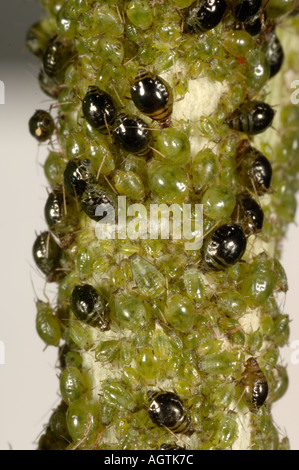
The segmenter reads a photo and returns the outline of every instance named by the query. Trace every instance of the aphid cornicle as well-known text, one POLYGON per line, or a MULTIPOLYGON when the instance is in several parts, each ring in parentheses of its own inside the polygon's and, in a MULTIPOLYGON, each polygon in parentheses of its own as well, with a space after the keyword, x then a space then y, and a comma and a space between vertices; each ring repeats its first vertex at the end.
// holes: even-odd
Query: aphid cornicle
POLYGON ((269 161, 261 152, 247 144, 245 140, 245 144, 241 142, 237 156, 237 168, 240 178, 245 186, 255 192, 256 194, 261 195, 268 191, 270 187, 272 178, 272 167, 269 161))
POLYGON ((260 9, 262 5, 262 1, 260 0, 233 0, 232 3, 232 12, 234 16, 238 21, 242 22, 246 22, 248 21, 257 14, 260 9))
POLYGON ((212 233, 204 243, 203 246, 203 258, 206 265, 213 270, 222 270, 238 262, 242 257, 246 249, 246 238, 243 230, 240 224, 224 224, 212 232, 212 233))
POLYGON ((131 87, 131 97, 138 110, 144 114, 159 122, 161 126, 168 127, 170 122, 170 118, 173 107, 173 96, 172 91, 167 82, 160 77, 149 72, 144 69, 139 69, 133 85, 131 87))
POLYGON ((70 302, 71 309, 74 314, 76 318, 85 323, 95 327, 96 326, 103 330, 108 329, 109 322, 106 310, 104 301, 102 297, 98 291, 92 286, 88 284, 81 285, 77 285, 73 290, 71 295, 70 302))
POLYGON ((202 33, 212 29, 216 27, 221 21, 226 10, 227 4, 225 0, 207 0, 189 9, 186 19, 186 28, 189 33, 202 33))
POLYGON ((250 357, 246 362, 244 371, 242 374, 242 378, 240 382, 241 386, 244 387, 244 397, 248 405, 250 411, 254 413, 264 404, 267 398, 268 394, 268 384, 266 378, 264 374, 261 370, 257 361, 254 357, 250 357))
POLYGON ((113 131, 114 138, 116 142, 123 148, 127 151, 139 155, 144 155, 149 152, 149 147, 151 140, 151 132, 147 124, 141 119, 135 116, 128 116, 123 113, 118 116, 113 131))
POLYGON ((37 110, 34 114, 29 121, 29 128, 30 134, 34 137, 40 142, 44 142, 51 138, 54 131, 55 127, 54 121, 52 117, 47 111, 41 110, 37 110))
POLYGON ((264 132, 267 128, 271 126, 274 118, 275 112, 270 105, 260 101, 253 100, 245 102, 236 109, 227 117, 226 122, 229 127, 234 130, 245 133, 249 135, 255 135, 264 132))
POLYGON ((250 235, 258 232, 262 230, 264 218, 264 214, 262 208, 256 201, 249 193, 245 192, 237 195, 235 208, 231 216, 232 221, 240 223, 244 231, 245 235, 250 235))
POLYGON ((190 435, 194 432, 191 424, 191 419, 184 407, 183 403, 179 397, 179 396, 171 392, 153 392, 149 391, 147 394, 149 402, 149 415, 154 424, 160 427, 165 427, 176 433, 182 433, 190 435))
POLYGON ((106 131, 108 126, 112 125, 116 117, 116 108, 113 101, 112 97, 107 93, 96 86, 89 86, 86 94, 83 100, 82 105, 82 111, 85 118, 90 125, 98 130, 102 131, 106 131))

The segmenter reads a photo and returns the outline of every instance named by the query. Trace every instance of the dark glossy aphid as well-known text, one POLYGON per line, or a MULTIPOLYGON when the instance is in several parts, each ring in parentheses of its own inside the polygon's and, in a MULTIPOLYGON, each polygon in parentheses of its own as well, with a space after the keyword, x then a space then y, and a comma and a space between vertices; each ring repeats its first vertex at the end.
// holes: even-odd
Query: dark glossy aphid
POLYGON ((95 86, 89 86, 86 94, 83 100, 82 104, 82 108, 83 114, 88 123, 93 127, 99 130, 103 131, 107 129, 114 121, 116 117, 116 109, 112 97, 107 93, 99 88, 95 86))
POLYGON ((45 218, 48 225, 51 230, 60 240, 63 246, 67 247, 74 237, 74 229, 78 221, 77 206, 74 200, 64 193, 62 187, 56 187, 48 196, 44 209, 45 218))
POLYGON ((116 142, 123 148, 129 152, 139 155, 143 155, 149 152, 149 147, 151 140, 151 132, 149 128, 145 122, 141 119, 135 116, 129 116, 122 114, 118 116, 113 133, 116 142))
POLYGON ((282 46, 278 38, 274 32, 270 37, 268 41, 266 52, 266 56, 268 63, 269 61, 270 69, 270 78, 274 77, 280 70, 283 64, 284 60, 284 54, 282 46))
POLYGON ((256 201, 249 193, 245 192, 238 195, 236 199, 236 205, 231 217, 232 221, 239 223, 242 227, 244 232, 247 236, 258 232, 262 230, 264 218, 264 214, 262 208, 256 201))
POLYGON ((95 327, 99 327, 102 331, 107 329, 109 324, 109 320, 108 319, 104 301, 98 291, 92 286, 88 284, 84 284, 75 286, 71 295, 70 302, 71 309, 74 314, 76 318, 85 323, 95 327))
POLYGON ((83 210, 92 220, 99 221, 110 214, 114 214, 114 212, 116 205, 113 199, 110 194, 109 194, 97 185, 89 185, 86 189, 82 196, 81 202, 81 206, 83 210))
POLYGON ((63 193, 61 189, 58 189, 49 194, 49 195, 45 205, 44 212, 45 218, 47 223, 51 229, 56 225, 61 222, 65 212, 65 206, 63 197, 63 193))
POLYGON ((203 248, 203 257, 205 262, 208 267, 214 270, 222 270, 239 261, 242 257, 246 248, 246 238, 242 228, 239 224, 224 224, 214 231, 204 243, 203 248))
POLYGON ((30 134, 34 137, 40 142, 44 142, 51 138, 54 131, 55 127, 54 121, 52 117, 47 111, 41 110, 37 110, 34 114, 29 121, 29 128, 30 134))
POLYGON ((246 362, 245 367, 240 384, 244 387, 244 397, 248 405, 250 411, 254 413, 264 404, 267 398, 268 394, 268 384, 265 376, 261 370, 257 361, 254 357, 250 357, 246 362))
POLYGON ((207 0, 194 7, 191 7, 187 15, 186 20, 186 28, 188 32, 193 33, 201 33, 210 30, 214 28, 219 24, 222 19, 226 9, 227 5, 225 0, 207 0))
POLYGON ((66 191, 72 196, 76 197, 81 197, 84 192, 86 188, 93 180, 94 176, 92 172, 92 164, 91 160, 87 159, 80 159, 76 158, 71 160, 68 162, 63 175, 63 180, 66 191))
POLYGON ((246 22, 248 21, 257 14, 260 9, 262 5, 262 1, 260 0, 233 0, 232 3, 232 11, 233 15, 238 21, 242 22, 246 22))
POLYGON ((270 105, 260 101, 247 101, 229 115, 226 122, 230 128, 240 132, 243 132, 249 135, 254 135, 259 134, 263 132, 269 127, 270 127, 274 118, 275 112, 270 105))
POLYGON ((74 53, 72 47, 68 42, 61 40, 56 36, 50 40, 44 53, 42 58, 43 66, 44 71, 47 76, 57 83, 62 83, 64 78, 64 73, 66 69, 69 64, 70 60, 74 53))
POLYGON ((159 122, 161 126, 167 127, 170 121, 170 117, 173 107, 173 95, 170 86, 160 77, 149 72, 144 69, 140 69, 131 88, 131 97, 136 107, 144 114, 159 122))
POLYGON ((56 282, 62 277, 63 273, 60 269, 60 258, 62 253, 61 249, 55 241, 51 234, 47 231, 40 234, 36 239, 33 246, 33 257, 37 266, 46 276, 48 282, 56 282))
POLYGON ((184 433, 190 435, 193 431, 191 425, 191 421, 190 417, 187 413, 181 400, 177 395, 171 392, 148 392, 148 398, 150 402, 149 409, 149 415, 154 424, 160 427, 165 427, 176 433, 184 433))
POLYGON ((254 148, 246 144, 244 149, 241 144, 240 149, 238 153, 237 159, 240 159, 240 163, 238 165, 238 171, 244 185, 249 189, 253 190, 256 194, 261 195, 268 191, 270 187, 272 178, 272 167, 269 161, 261 152, 254 148))

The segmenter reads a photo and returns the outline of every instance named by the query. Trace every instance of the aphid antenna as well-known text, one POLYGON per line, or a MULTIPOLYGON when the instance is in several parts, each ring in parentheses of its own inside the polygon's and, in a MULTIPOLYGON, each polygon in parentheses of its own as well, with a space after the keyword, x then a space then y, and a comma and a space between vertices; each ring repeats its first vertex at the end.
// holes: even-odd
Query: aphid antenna
POLYGON ((149 146, 149 150, 150 149, 154 152, 155 152, 161 156, 166 160, 167 158, 165 155, 158 150, 153 147, 149 146))
POLYGON ((254 191, 253 191, 255 195, 258 199, 259 200, 260 200, 257 190, 255 183, 253 178, 250 177, 250 180, 254 191))
POLYGON ((51 100, 50 96, 49 98, 46 98, 40 102, 46 105, 49 105, 50 103, 49 110, 51 110, 55 103, 51 102, 54 101, 54 98, 51 100))
POLYGON ((243 329, 244 326, 241 325, 225 333, 225 336, 229 336, 243 329))
MULTIPOLYGON (((30 78, 34 78, 34 80, 38 81, 38 78, 40 71, 38 68, 31 63, 29 63, 29 66, 31 70, 26 70, 26 73, 30 75, 30 78), (34 74, 33 72, 34 70, 34 74)), ((26 46, 24 46, 23 50, 26 50, 26 46)))
MULTIPOLYGON (((46 431, 47 427, 47 425, 43 424, 42 427, 41 431, 38 434, 35 438, 33 442, 33 443, 37 445, 39 440, 39 439, 44 432, 46 431)), ((46 413, 44 416, 45 419, 46 415, 46 413)))
POLYGON ((49 109, 50 112, 52 109, 56 109, 62 106, 67 105, 75 104, 75 101, 65 101, 67 102, 59 103, 55 103, 51 104, 50 108, 49 109))
POLYGON ((46 290, 48 283, 46 279, 44 285, 43 290, 43 294, 48 303, 50 304, 50 300, 46 292, 46 290))
MULTIPOLYGON (((89 449, 92 450, 96 450, 99 445, 102 438, 103 432, 103 430, 102 430, 100 431, 99 432, 97 438, 95 442, 89 449)), ((102 450, 106 450, 104 449, 99 449, 102 450)))
POLYGON ((96 176, 96 180, 98 181, 101 173, 102 168, 105 162, 107 155, 108 154, 105 154, 103 159, 100 165, 96 176))
POLYGON ((67 210, 66 197, 66 193, 65 188, 66 187, 62 186, 62 190, 63 202, 64 212, 66 216, 67 214, 67 210))
POLYGON ((108 135, 110 139, 110 142, 113 143, 113 139, 110 131, 110 127, 107 122, 106 115, 104 115, 104 118, 105 126, 107 130, 108 135))
POLYGON ((167 432, 171 434, 173 438, 176 438, 176 434, 169 428, 163 425, 162 426, 167 432))
POLYGON ((168 323, 166 319, 162 310, 158 307, 157 307, 161 316, 163 320, 164 324, 163 326, 166 328, 167 328, 172 331, 172 328, 168 323))
MULTIPOLYGON (((77 92, 75 96, 82 102, 80 103, 82 103, 84 99, 85 98, 82 98, 77 92)), ((85 116, 81 115, 82 118, 85 116)))
MULTIPOLYGON (((112 81, 112 87, 116 95, 118 100, 123 108, 125 108, 125 105, 121 99, 118 92, 115 87, 112 81)), ((105 120, 105 115, 104 118, 105 120)))
MULTIPOLYGON (((286 292, 283 292, 279 294, 283 294, 282 297, 281 304, 279 305, 278 306, 280 314, 281 313, 285 312, 286 301, 287 299, 287 294, 286 292)), ((290 319, 290 323, 291 322, 294 320, 290 319)), ((276 296, 277 301, 277 305, 278 304, 278 300, 276 296)))
POLYGON ((137 56, 138 58, 138 54, 137 54, 122 65, 124 66, 125 68, 128 64, 136 59, 137 56))
POLYGON ((36 303, 39 299, 39 298, 36 291, 33 281, 31 271, 30 274, 30 279, 33 291, 36 299, 35 298, 36 303))
POLYGON ((105 174, 104 177, 104 178, 107 183, 115 194, 117 195, 118 193, 112 184, 109 180, 105 174))
MULTIPOLYGON (((244 394, 245 394, 246 390, 244 389, 237 401, 234 408, 230 411, 236 412, 235 411, 238 407, 240 403, 243 398, 244 394)), ((240 380, 237 380, 236 378, 237 385, 240 385, 240 380)), ((249 413, 249 410, 248 411, 249 413)), ((247 415, 247 412, 246 413, 247 415)))
POLYGON ((116 4, 116 10, 120 20, 122 24, 125 24, 125 19, 124 15, 122 15, 119 9, 118 4, 116 4))

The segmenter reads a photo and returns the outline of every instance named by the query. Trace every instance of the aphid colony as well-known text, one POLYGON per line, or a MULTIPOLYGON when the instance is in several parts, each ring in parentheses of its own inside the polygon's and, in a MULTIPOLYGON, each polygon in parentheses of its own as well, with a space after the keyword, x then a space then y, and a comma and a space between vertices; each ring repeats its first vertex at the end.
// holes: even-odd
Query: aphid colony
MULTIPOLYGON (((264 85, 282 68, 284 53, 275 31, 281 17, 290 12, 288 1, 282 6, 259 0, 216 0, 157 2, 153 11, 148 1, 112 2, 46 0, 43 4, 50 18, 33 25, 27 36, 27 47, 43 61, 39 79, 42 90, 57 101, 58 116, 55 121, 48 111, 37 110, 28 123, 30 132, 40 143, 48 142, 52 147, 44 167, 50 186, 44 213, 48 228, 38 236, 33 246, 34 260, 47 282, 59 282, 56 308, 37 300, 36 330, 46 344, 59 346, 61 404, 55 410, 38 445, 39 449, 105 448, 126 449, 231 449, 240 433, 238 413, 243 413, 252 427, 251 449, 280 448, 278 433, 271 419, 270 405, 284 393, 288 382, 285 369, 278 364, 278 347, 288 342, 288 316, 280 313, 273 294, 288 289, 285 274, 278 260, 265 252, 255 254, 248 245, 258 239, 267 244, 273 229, 277 235, 292 213, 292 208, 277 201, 266 203, 272 197, 272 161, 278 168, 283 160, 283 148, 278 158, 254 145, 254 137, 272 127, 275 111, 265 100, 264 85), (93 227, 112 211, 117 211, 117 195, 125 195, 132 201, 145 203, 203 203, 204 240, 201 250, 186 251, 181 241, 158 239, 96 239, 93 227), (203 148, 193 155, 189 137, 198 130, 197 124, 172 119, 176 101, 184 98, 188 81, 205 75, 215 82, 227 81, 229 90, 221 99, 215 113, 203 119, 200 131, 216 148, 203 148), (83 364, 86 351, 101 368, 117 371, 116 378, 102 379, 98 392, 91 384, 90 367, 83 364), (259 327, 255 329, 244 327, 244 318, 251 309, 259 309, 259 327), (178 60, 184 63, 185 71, 166 81, 162 76, 178 60), (271 204, 277 208, 277 224, 270 222, 271 204), (115 441, 110 442, 112 428, 115 441)), ((282 110, 289 156, 296 137, 291 133, 299 122, 293 106, 282 110)), ((294 175, 298 170, 295 153, 282 167, 294 175)), ((287 190, 283 186, 280 190, 282 199, 287 190)))

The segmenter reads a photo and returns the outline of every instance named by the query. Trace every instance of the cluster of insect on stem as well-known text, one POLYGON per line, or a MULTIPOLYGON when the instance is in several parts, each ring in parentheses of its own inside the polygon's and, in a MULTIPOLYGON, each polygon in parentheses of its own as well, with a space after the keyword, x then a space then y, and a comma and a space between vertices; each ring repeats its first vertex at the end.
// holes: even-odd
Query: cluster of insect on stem
MULTIPOLYGON (((284 61, 284 52, 275 29, 290 11, 288 3, 279 6, 276 0, 218 0, 149 2, 145 1, 42 0, 47 16, 29 29, 26 46, 42 61, 38 80, 42 89, 55 102, 46 110, 36 110, 29 122, 29 131, 41 145, 49 144, 50 150, 44 165, 49 191, 45 205, 45 219, 48 227, 34 240, 33 253, 36 264, 48 283, 58 282, 57 304, 37 300, 36 329, 46 345, 59 346, 60 390, 62 401, 54 411, 38 445, 39 449, 113 448, 118 449, 232 449, 246 424, 256 431, 250 446, 257 449, 286 447, 286 442, 279 444, 278 432, 271 419, 271 404, 284 394, 287 384, 285 368, 278 364, 278 348, 288 342, 289 318, 278 309, 275 298, 276 292, 288 290, 285 273, 274 253, 254 250, 256 240, 266 244, 282 235, 294 212, 292 196, 296 188, 297 156, 293 145, 298 129, 298 111, 286 106, 281 113, 285 130, 277 154, 261 149, 255 139, 270 128, 276 112, 266 101, 265 85, 280 71, 284 61), (201 203, 204 209, 204 241, 201 250, 186 251, 183 240, 147 239, 97 239, 94 226, 105 217, 96 208, 104 205, 106 214, 117 209, 117 195, 143 203, 148 209, 151 203, 201 203), (177 104, 187 99, 190 80, 206 80, 210 87, 223 86, 220 100, 209 115, 204 113, 197 119, 181 118, 176 111, 177 104), (194 151, 194 135, 202 144, 194 151), (50 113, 55 106, 58 112, 55 120, 50 113), (275 187, 279 178, 286 183, 275 187)), ((194 97, 196 110, 200 93, 194 97)))

